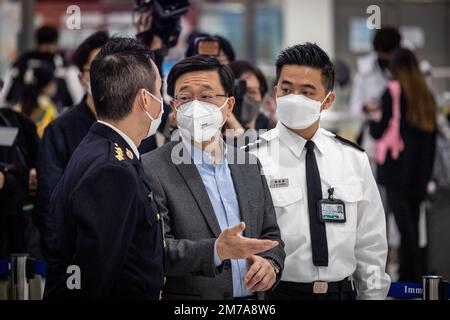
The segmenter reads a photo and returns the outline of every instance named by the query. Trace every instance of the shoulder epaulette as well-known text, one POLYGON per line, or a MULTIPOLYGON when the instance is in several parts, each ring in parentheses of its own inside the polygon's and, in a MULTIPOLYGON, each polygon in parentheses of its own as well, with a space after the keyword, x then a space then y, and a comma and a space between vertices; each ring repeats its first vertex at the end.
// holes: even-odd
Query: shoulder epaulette
POLYGON ((340 136, 335 134, 335 138, 342 143, 350 146, 362 152, 365 152, 365 150, 359 145, 358 144, 344 138, 340 136))
POLYGON ((266 144, 269 142, 265 139, 259 138, 258 139, 251 143, 247 144, 247 145, 242 147, 241 150, 245 150, 243 151, 248 152, 253 149, 266 144))
POLYGON ((266 145, 267 144, 272 140, 277 137, 278 137, 279 130, 275 128, 274 128, 260 135, 258 139, 252 143, 250 143, 240 149, 247 152, 254 149, 255 148, 266 145))

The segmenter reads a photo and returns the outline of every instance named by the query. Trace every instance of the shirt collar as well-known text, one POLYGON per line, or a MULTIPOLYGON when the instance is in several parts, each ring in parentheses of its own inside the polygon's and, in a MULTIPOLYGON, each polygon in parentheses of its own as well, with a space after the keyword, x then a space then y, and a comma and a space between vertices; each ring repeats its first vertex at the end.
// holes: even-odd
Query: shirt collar
MULTIPOLYGON (((183 137, 182 136, 182 140, 184 145, 188 151, 195 164, 213 168, 214 166, 214 160, 210 153, 196 146, 183 137)), ((222 147, 223 152, 222 161, 218 165, 227 164, 227 146, 225 142, 221 138, 220 142, 222 147)))
POLYGON ((111 124, 103 121, 101 120, 97 120, 98 123, 100 123, 109 127, 119 134, 128 144, 138 159, 140 158, 140 155, 138 149, 132 140, 124 133, 119 129, 111 124))
MULTIPOLYGON (((279 135, 280 141, 286 145, 294 154, 296 157, 300 157, 303 150, 307 141, 307 140, 300 136, 296 134, 285 126, 279 121, 276 126, 279 131, 279 135)), ((324 144, 322 132, 322 128, 321 130, 320 126, 314 135, 311 140, 313 141, 316 146, 318 151, 323 155, 324 149, 324 144)))

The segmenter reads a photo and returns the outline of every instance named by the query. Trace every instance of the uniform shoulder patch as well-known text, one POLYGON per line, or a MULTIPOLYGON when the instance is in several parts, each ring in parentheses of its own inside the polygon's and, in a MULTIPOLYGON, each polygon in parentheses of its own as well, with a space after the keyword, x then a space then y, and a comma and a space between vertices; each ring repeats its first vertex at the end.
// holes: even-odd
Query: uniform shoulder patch
POLYGON ((243 149, 246 153, 253 149, 261 147, 267 144, 272 140, 278 137, 278 129, 273 129, 266 132, 259 136, 260 137, 253 142, 252 142, 241 148, 242 151, 243 149))
POLYGON ((265 140, 270 141, 278 137, 279 135, 279 130, 278 128, 274 128, 270 130, 265 132, 266 133, 261 134, 260 138, 261 138, 265 140))
POLYGON ((268 143, 268 141, 264 139, 260 138, 259 138, 253 142, 248 144, 245 146, 241 147, 241 151, 242 150, 246 152, 250 152, 249 151, 264 145, 268 143))
POLYGON ((279 136, 279 130, 276 128, 274 128, 260 135, 258 139, 252 143, 250 143, 240 149, 247 152, 256 148, 263 146, 267 144, 271 141, 275 139, 279 136))
POLYGON ((342 143, 350 146, 362 152, 365 152, 365 150, 359 145, 358 144, 344 138, 340 136, 335 134, 335 138, 342 143))

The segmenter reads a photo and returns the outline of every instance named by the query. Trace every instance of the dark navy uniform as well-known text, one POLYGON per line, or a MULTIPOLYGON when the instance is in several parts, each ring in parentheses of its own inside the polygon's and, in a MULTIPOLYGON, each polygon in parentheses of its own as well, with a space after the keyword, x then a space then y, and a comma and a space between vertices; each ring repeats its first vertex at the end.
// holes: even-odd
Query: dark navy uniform
POLYGON ((56 251, 52 255, 49 267, 45 293, 45 298, 132 299, 158 299, 163 282, 163 242, 160 216, 145 178, 140 161, 129 145, 116 131, 101 123, 95 123, 73 154, 61 179, 52 195, 50 203, 50 214, 55 217, 56 243, 56 251), (68 290, 66 282, 73 273, 67 273, 67 268, 71 265, 79 266, 81 273, 81 289, 68 290))
MULTIPOLYGON (((49 201, 51 195, 62 175, 67 165, 72 154, 87 134, 92 124, 96 122, 96 118, 93 112, 89 108, 87 104, 87 96, 85 95, 80 103, 69 110, 50 123, 46 128, 40 145, 37 168, 38 174, 38 180, 37 199, 34 212, 34 221, 40 232, 41 248, 42 253, 46 259, 49 257, 50 253, 54 246, 55 237, 52 218, 49 214, 49 201)), ((144 140, 139 147, 139 152, 142 154, 150 151, 156 148, 156 141, 154 136, 144 140)))
POLYGON ((85 95, 81 102, 60 116, 49 124, 46 128, 40 145, 37 166, 38 177, 37 198, 33 215, 33 219, 40 233, 41 249, 43 255, 47 260, 54 245, 54 230, 48 208, 51 195, 62 175, 67 165, 72 154, 83 139, 96 119, 94 114, 89 108, 86 101, 87 97, 85 95))

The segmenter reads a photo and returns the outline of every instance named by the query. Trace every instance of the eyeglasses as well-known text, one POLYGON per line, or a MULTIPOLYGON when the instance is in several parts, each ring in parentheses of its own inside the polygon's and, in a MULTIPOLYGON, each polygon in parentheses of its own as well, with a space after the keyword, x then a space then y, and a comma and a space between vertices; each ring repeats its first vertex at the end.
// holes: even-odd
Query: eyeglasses
POLYGON ((175 102, 181 105, 187 103, 191 102, 196 99, 200 101, 214 104, 214 103, 218 101, 218 99, 224 97, 228 97, 228 95, 224 94, 216 94, 212 92, 205 92, 198 94, 200 95, 195 95, 188 92, 183 92, 174 97, 175 102))

